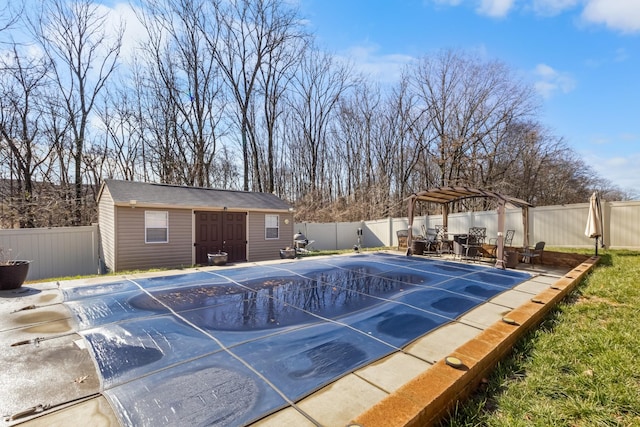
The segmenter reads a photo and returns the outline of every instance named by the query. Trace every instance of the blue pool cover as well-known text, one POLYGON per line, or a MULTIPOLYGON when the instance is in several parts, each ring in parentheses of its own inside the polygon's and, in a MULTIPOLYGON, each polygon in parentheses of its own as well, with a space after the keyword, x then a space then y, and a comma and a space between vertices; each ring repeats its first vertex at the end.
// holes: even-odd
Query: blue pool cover
POLYGON ((98 365, 104 391, 124 425, 241 425, 250 423, 296 401, 352 371, 394 352, 436 328, 459 317, 472 308, 530 278, 526 273, 435 260, 379 253, 341 257, 308 259, 268 266, 231 268, 152 278, 116 281, 106 284, 65 289, 65 303, 77 318, 81 334, 85 337, 98 365))

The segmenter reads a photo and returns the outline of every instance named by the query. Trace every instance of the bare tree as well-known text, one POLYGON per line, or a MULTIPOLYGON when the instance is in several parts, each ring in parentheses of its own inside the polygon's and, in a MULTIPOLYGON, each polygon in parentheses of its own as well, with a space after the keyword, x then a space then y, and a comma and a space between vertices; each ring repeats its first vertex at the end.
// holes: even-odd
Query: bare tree
POLYGON ((22 57, 15 43, 10 58, 4 57, 0 58, 0 122, 0 139, 3 143, 0 148, 8 162, 4 164, 10 167, 9 175, 11 184, 9 197, 14 201, 20 227, 32 228, 37 226, 37 191, 35 185, 36 175, 39 168, 47 159, 50 153, 50 147, 43 143, 41 124, 42 111, 37 99, 42 97, 45 87, 45 78, 48 65, 40 58, 32 58, 22 57), (17 188, 12 188, 15 175, 17 188))
POLYGON ((514 125, 509 137, 511 152, 508 169, 506 173, 505 184, 501 189, 517 197, 536 205, 544 205, 583 202, 587 200, 597 183, 593 172, 565 143, 562 139, 555 136, 537 122, 525 122, 514 125))
POLYGON ((296 12, 284 0, 233 0, 229 2, 215 2, 216 20, 219 30, 214 38, 210 38, 209 46, 215 57, 218 65, 224 74, 226 83, 236 104, 234 117, 240 133, 242 152, 243 174, 243 190, 264 190, 259 169, 260 165, 258 144, 255 129, 255 122, 256 102, 260 73, 265 72, 273 76, 273 70, 263 70, 269 60, 280 60, 278 50, 285 50, 289 48, 288 43, 299 36, 295 30, 298 24, 296 12), (253 182, 250 187, 250 163, 253 170, 253 182))
POLYGON ((346 190, 347 200, 352 206, 359 205, 360 209, 351 209, 353 215, 360 217, 370 217, 374 211, 378 211, 381 199, 386 200, 383 204, 388 204, 390 177, 388 167, 391 161, 388 155, 391 150, 382 113, 384 107, 379 88, 363 82, 353 88, 349 95, 344 96, 340 103, 339 114, 335 115, 333 136, 339 143, 331 145, 330 149, 340 153, 336 157, 337 162, 332 162, 331 170, 344 170, 343 176, 336 176, 337 179, 345 179, 347 183, 346 190))
POLYGON ((0 10, 0 33, 4 32, 11 29, 19 20, 24 10, 25 5, 17 3, 11 3, 7 2, 0 10))
POLYGON ((395 200, 394 206, 398 206, 410 190, 415 190, 419 185, 429 188, 432 183, 424 177, 415 177, 414 171, 418 170, 418 164, 424 159, 427 148, 430 142, 427 129, 431 126, 431 118, 424 109, 416 107, 416 96, 409 88, 409 82, 407 76, 403 75, 400 81, 389 96, 387 118, 390 127, 396 134, 397 141, 395 162, 394 166, 395 186, 394 196, 395 200), (413 181, 420 184, 412 185, 413 181))
MULTIPOLYGON (((304 54, 306 47, 306 35, 292 31, 293 22, 288 22, 286 26, 279 26, 275 29, 281 33, 273 36, 274 39, 281 39, 276 49, 267 50, 265 63, 260 69, 259 81, 260 85, 260 91, 263 101, 264 132, 266 133, 266 159, 261 163, 265 166, 255 171, 259 174, 261 170, 266 170, 265 185, 265 191, 272 193, 276 191, 276 173, 278 157, 277 136, 278 124, 286 107, 286 92, 297 70, 300 56, 304 54)), ((278 192, 282 195, 282 189, 278 192)))
MULTIPOLYGON (((176 168, 174 178, 166 182, 203 186, 211 186, 211 174, 218 148, 219 138, 223 135, 222 114, 225 103, 222 90, 222 79, 209 44, 218 30, 214 12, 207 2, 191 0, 146 0, 145 8, 138 16, 147 29, 148 40, 143 44, 145 67, 143 86, 151 111, 158 109, 167 113, 147 121, 147 125, 156 127, 150 132, 162 138, 164 148, 159 153, 164 161, 169 160, 169 156, 173 157, 172 165, 176 168), (159 105, 158 100, 166 105, 159 105)), ((163 174, 163 181, 169 178, 168 174, 163 174)))
POLYGON ((104 102, 99 109, 100 118, 104 126, 104 144, 102 151, 108 154, 105 159, 106 166, 105 175, 101 178, 118 178, 126 180, 145 180, 145 160, 143 154, 143 141, 140 135, 141 128, 136 113, 136 106, 139 105, 138 99, 130 94, 129 89, 125 87, 124 89, 113 88, 113 92, 107 92, 104 102))
POLYGON ((83 187, 83 156, 90 130, 89 121, 99 94, 116 68, 121 46, 123 27, 118 28, 110 37, 107 33, 106 15, 102 13, 97 5, 89 0, 77 0, 70 3, 63 0, 53 0, 44 2, 37 18, 29 23, 34 36, 50 65, 49 75, 60 97, 60 104, 64 110, 73 138, 71 150, 74 167, 74 214, 75 224, 79 225, 82 221, 83 187))
POLYGON ((431 57, 426 57, 410 71, 412 86, 430 118, 428 134, 428 156, 437 165, 439 172, 439 185, 480 184, 484 181, 483 161, 495 153, 491 149, 499 145, 507 127, 513 120, 523 120, 534 113, 533 92, 529 87, 513 79, 506 65, 496 61, 484 62, 475 57, 460 52, 448 50, 431 57))
POLYGON ((323 190, 323 181, 326 165, 324 161, 328 148, 328 137, 331 123, 335 116, 340 98, 354 83, 349 67, 341 63, 337 63, 331 55, 313 49, 304 58, 299 72, 296 76, 294 90, 296 94, 296 101, 291 107, 292 114, 290 126, 296 130, 289 143, 294 160, 300 164, 299 174, 305 178, 306 184, 302 190, 313 194, 323 190))

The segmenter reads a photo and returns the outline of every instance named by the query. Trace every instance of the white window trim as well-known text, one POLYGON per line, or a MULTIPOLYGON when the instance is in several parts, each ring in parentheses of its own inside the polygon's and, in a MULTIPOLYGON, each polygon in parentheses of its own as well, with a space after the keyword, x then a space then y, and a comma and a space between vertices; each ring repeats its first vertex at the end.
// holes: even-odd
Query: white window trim
POLYGON ((145 236, 145 244, 164 244, 169 243, 169 215, 168 211, 145 211, 145 228, 144 232, 145 236), (164 228, 162 227, 149 227, 147 222, 150 222, 151 218, 147 218, 151 215, 150 214, 158 215, 159 214, 164 214, 164 219, 166 226, 166 241, 148 241, 148 234, 147 232, 149 228, 164 228))
POLYGON ((279 215, 277 214, 265 214, 265 240, 279 240, 280 238, 280 234, 279 215), (267 218, 269 218, 270 217, 275 217, 276 221, 276 225, 275 227, 268 227, 268 223, 267 218), (277 237, 268 237, 267 229, 273 229, 275 228, 277 231, 277 237))

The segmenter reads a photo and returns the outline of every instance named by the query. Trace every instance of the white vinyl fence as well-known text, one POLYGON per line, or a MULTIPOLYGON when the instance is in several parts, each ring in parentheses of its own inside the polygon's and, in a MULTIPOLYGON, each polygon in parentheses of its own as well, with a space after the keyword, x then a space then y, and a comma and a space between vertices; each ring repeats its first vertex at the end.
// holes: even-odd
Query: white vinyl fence
MULTIPOLYGON (((311 248, 322 250, 349 249, 357 243, 357 229, 362 228, 364 233, 360 244, 364 247, 398 246, 396 231, 408 229, 408 218, 388 218, 379 220, 347 223, 295 223, 295 231, 302 231, 312 243, 311 248)), ((532 245, 539 241, 545 241, 547 246, 564 247, 594 247, 596 241, 585 236, 589 203, 529 208, 529 243, 532 245)), ((640 201, 614 202, 603 201, 604 243, 607 248, 616 249, 640 249, 640 201)), ((448 234, 464 234, 473 226, 486 227, 488 238, 495 237, 497 233, 497 211, 491 211, 448 214, 448 234)), ((521 209, 506 209, 505 229, 516 229, 513 246, 523 246, 524 228, 521 209)), ((423 228, 433 228, 442 222, 442 215, 414 217, 413 235, 423 234, 423 228)))
MULTIPOLYGON (((0 247, 7 253, 11 248, 11 258, 32 260, 27 280, 37 280, 56 277, 92 274, 98 273, 100 269, 99 244, 99 230, 97 225, 82 227, 66 227, 47 229, 18 229, 0 230, 0 247)), ((312 242, 309 248, 324 250, 348 249, 359 243, 365 247, 397 247, 397 230, 407 230, 408 218, 386 218, 372 221, 324 223, 295 223, 294 233, 300 231, 312 242), (358 243, 358 228, 362 228, 362 238, 358 243)), ((594 247, 594 240, 584 236, 588 213, 588 203, 570 205, 529 208, 529 244, 544 240, 547 246, 564 247, 594 247)), ((640 201, 625 202, 603 202, 604 244, 610 249, 640 249, 640 201)), ((450 234, 465 234, 471 226, 486 227, 488 239, 497 235, 497 213, 493 211, 450 214, 448 220, 450 234)), ((505 229, 516 229, 513 246, 521 246, 523 242, 523 229, 521 209, 507 209, 505 229)), ((423 228, 433 228, 442 222, 442 215, 414 217, 413 235, 423 234, 423 228)))

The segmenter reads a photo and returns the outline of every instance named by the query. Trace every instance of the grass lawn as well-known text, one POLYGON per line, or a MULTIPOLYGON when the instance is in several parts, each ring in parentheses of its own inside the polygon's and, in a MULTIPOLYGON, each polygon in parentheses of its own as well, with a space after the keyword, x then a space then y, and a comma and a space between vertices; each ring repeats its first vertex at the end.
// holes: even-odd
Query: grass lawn
MULTIPOLYGON (((500 363, 491 376, 470 399, 458 405, 451 418, 441 423, 444 426, 640 426, 640 251, 611 250, 601 252, 600 264, 544 321, 537 329, 532 331, 517 344, 509 358, 500 363)), ((571 250, 589 255, 594 252, 571 250)))

